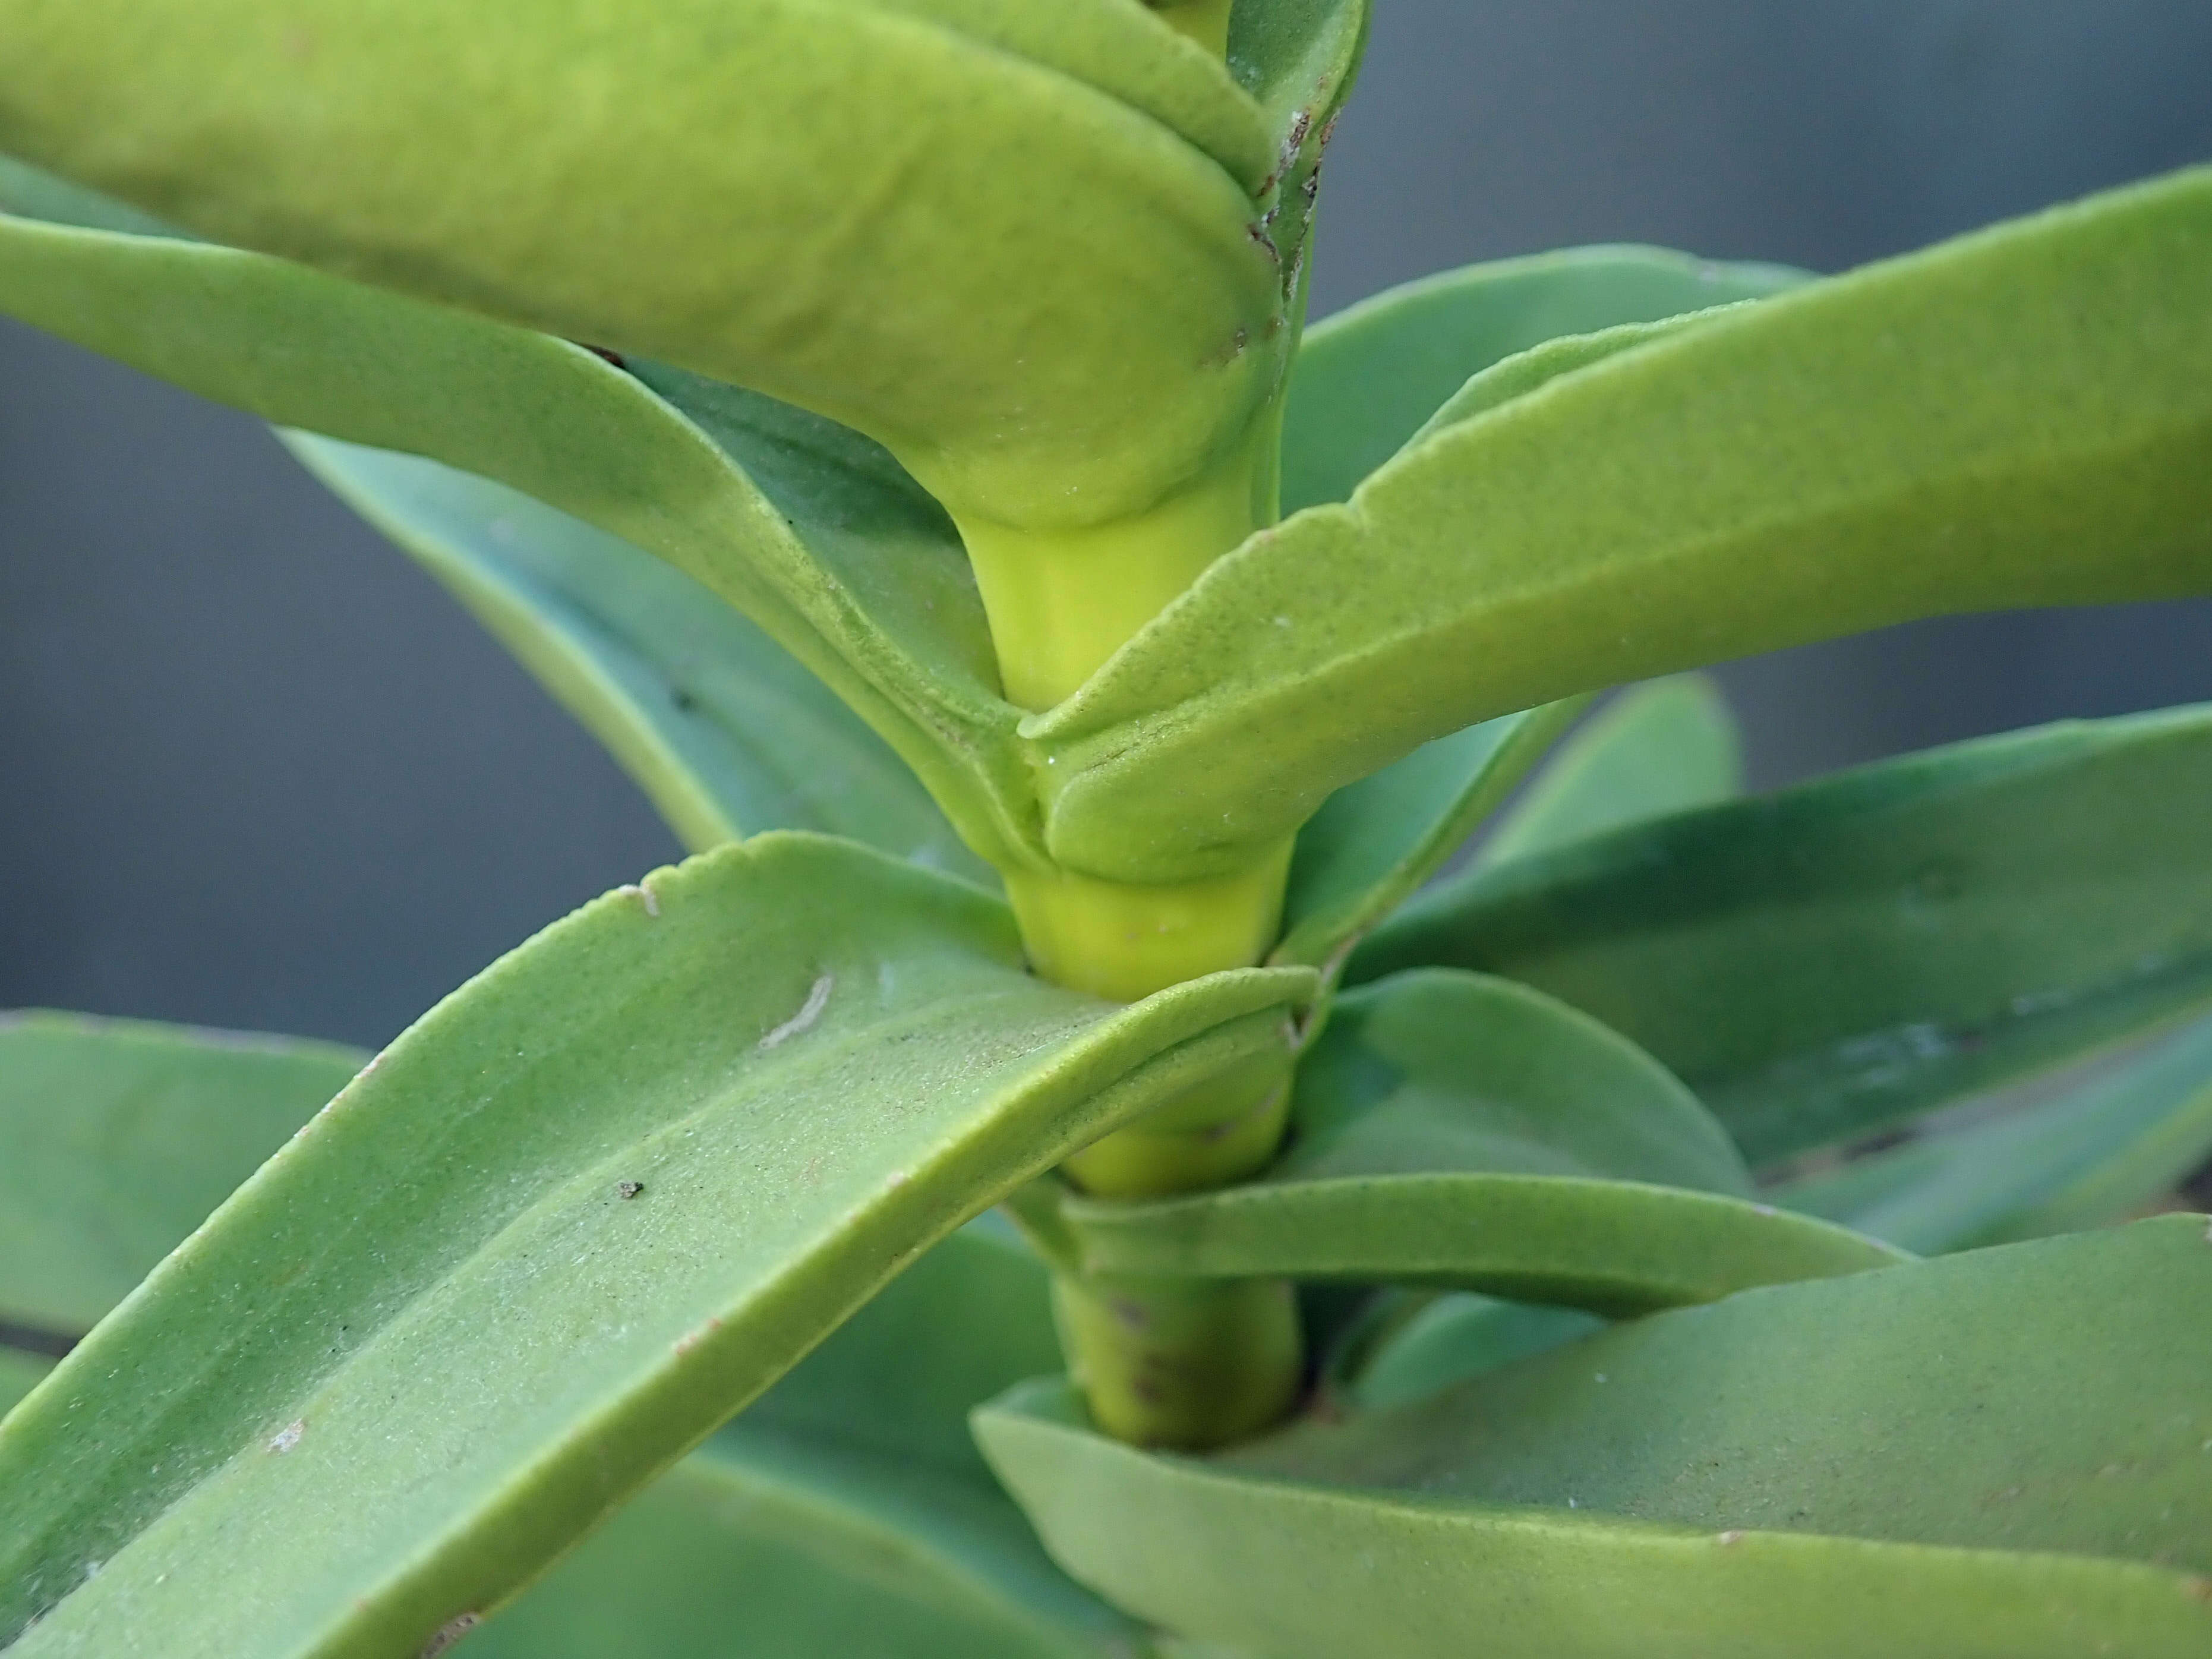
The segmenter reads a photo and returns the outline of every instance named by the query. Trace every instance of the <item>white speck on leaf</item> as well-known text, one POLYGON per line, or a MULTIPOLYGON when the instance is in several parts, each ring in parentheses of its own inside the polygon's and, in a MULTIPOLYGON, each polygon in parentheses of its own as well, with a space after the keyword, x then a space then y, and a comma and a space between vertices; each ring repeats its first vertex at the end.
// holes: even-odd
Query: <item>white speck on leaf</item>
POLYGON ((1724 1547, 1733 1546, 1740 1542, 1744 1535, 1741 1530, 1730 1529, 1718 1534, 1717 1541, 1724 1547))
POLYGON ((659 919, 659 910, 658 897, 650 888, 641 884, 629 884, 617 890, 622 896, 636 898, 649 918, 659 919))
POLYGON ((760 1039, 757 1048, 763 1052, 774 1048, 790 1038, 803 1034, 817 1022, 826 1006, 835 985, 834 975, 824 973, 815 981, 801 1006, 792 1017, 773 1028, 760 1039))
POLYGON ((268 1442, 268 1449, 271 1453, 281 1454, 288 1452, 298 1444, 304 1433, 305 1425, 304 1419, 295 1419, 283 1429, 268 1442))

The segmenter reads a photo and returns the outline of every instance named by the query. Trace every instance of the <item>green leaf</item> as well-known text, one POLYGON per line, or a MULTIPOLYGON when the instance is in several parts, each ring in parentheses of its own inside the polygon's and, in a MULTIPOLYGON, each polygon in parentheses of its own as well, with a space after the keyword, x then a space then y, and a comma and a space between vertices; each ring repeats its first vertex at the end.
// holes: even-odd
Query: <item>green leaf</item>
POLYGON ((1717 263, 1658 248, 1601 245, 1466 267, 1391 289, 1331 316, 1308 330, 1293 365, 1283 433, 1283 505, 1286 512, 1347 500, 1362 479, 1392 457, 1472 375, 1553 339, 1661 319, 1775 293, 1808 279, 1804 274, 1776 265, 1717 263))
POLYGON ((1523 987, 1453 972, 1405 975, 1346 998, 1299 1076, 1296 1132, 1289 1152, 1264 1181, 1225 1190, 1139 1204, 1062 1196, 1060 1207, 1085 1270, 1099 1274, 1285 1278, 1473 1289, 1520 1300, 1620 1315, 1716 1298, 1748 1285, 1889 1266, 1902 1256, 1856 1234, 1747 1201, 1747 1177, 1719 1126, 1654 1061, 1585 1017, 1523 987))
POLYGON ((1964 1128, 1934 1134, 1771 1190, 1773 1201, 1884 1237, 1917 1252, 1932 1253, 2107 1224, 2155 1202, 2212 1155, 2212 1025, 2200 1022, 2108 1074, 2037 1106, 1964 1128))
POLYGON ((2212 710, 2199 707, 2097 722, 2070 722, 1907 756, 1759 798, 1691 811, 1476 873, 1425 896, 1369 939, 1348 969, 1354 981, 1426 962, 1455 964, 1524 980, 1594 1015, 1655 1054, 1711 1107, 1755 1165, 1856 1135, 2114 1040, 2212 997, 2212 710))
POLYGON ((94 1324, 234 1188, 356 1073, 368 1056, 338 1045, 46 1012, 0 1016, 0 1322, 76 1335, 94 1324))
POLYGON ((623 763, 681 836, 696 851, 767 829, 802 829, 842 835, 887 852, 988 883, 996 878, 965 848, 902 761, 823 684, 757 628, 687 576, 613 537, 508 489, 424 460, 295 433, 286 441, 311 471, 438 578, 623 763))
POLYGON ((1456 851, 1580 712, 1579 702, 1572 701, 1495 720, 1431 743, 1382 771, 1338 790, 1300 830, 1296 842, 1285 907, 1285 937, 1270 959, 1318 965, 1331 963, 1356 939, 1406 900, 1456 851))
POLYGON ((1386 1409, 1427 1397, 1444 1386, 1603 1329, 1605 1321, 1580 1310, 1504 1301, 1479 1294, 1394 1291, 1382 1293, 1370 1316, 1376 1322, 1328 1382, 1334 1399, 1367 1411, 1386 1409))
POLYGON ((848 1653, 1130 1659, 1145 1649, 1139 1632, 1060 1574, 977 1455, 965 1421, 969 1409, 1021 1379, 1060 1368, 1042 1267, 985 1218, 938 1244, 750 1408, 627 1507, 471 1640, 470 1653, 543 1659, 634 1651, 679 1659, 741 1650, 767 1659, 848 1653))
POLYGON ((1252 969, 1191 983, 1123 1011, 1030 979, 1004 908, 974 890, 830 840, 774 834, 711 854, 599 900, 495 964, 401 1036, 81 1346, 0 1433, 0 1614, 22 1658, 161 1631, 166 1652, 215 1656, 412 1654, 456 1619, 486 1610, 781 1372, 916 1254, 965 1218, 1100 1133, 1278 1039, 1285 1005, 1311 993, 1310 972, 1252 969))
POLYGON ((0 309, 198 393, 289 426, 432 459, 520 490, 665 560, 738 609, 829 686, 902 757, 975 847, 1017 861, 1036 841, 1034 787, 1013 734, 1017 712, 999 698, 986 623, 958 536, 940 509, 881 447, 829 422, 759 396, 642 362, 631 374, 565 342, 315 273, 279 259, 162 236, 88 229, 114 216, 96 197, 35 187, 35 177, 19 168, 0 174, 0 206, 68 214, 54 223, 0 214, 0 309))
POLYGON ((1334 1004, 1330 1024, 1302 1056, 1294 1098, 1293 1137, 1277 1173, 1297 1177, 1449 1170, 1620 1178, 1748 1197, 1751 1179, 1725 1131, 1674 1077, 1633 1044, 1580 1012, 1527 986, 1457 969, 1410 971, 1344 995, 1334 1004))
POLYGON ((1022 727, 1049 768, 1044 839, 1056 859, 1091 874, 1133 880, 1191 879, 1248 865, 1343 785, 1467 724, 1601 685, 1919 617, 2008 606, 2100 603, 2212 588, 2212 168, 2197 168, 1708 317, 1431 435, 1369 477, 1348 504, 1311 507, 1229 554, 1073 696, 1022 727))
POLYGON ((892 446, 939 498, 1000 524, 1091 524, 1152 505, 1235 441, 1274 386, 1290 344, 1285 273, 1252 234, 1277 147, 1262 114, 1218 64, 1125 0, 1073 0, 1045 21, 1004 0, 671 0, 647 27, 601 0, 465 9, 432 0, 327 0, 302 21, 272 0, 143 3, 0 3, 0 147, 216 238, 559 334, 676 362, 828 414, 892 446))
POLYGON ((1621 694, 1558 747, 1524 793, 1499 818, 1474 855, 1477 867, 1498 864, 1654 817, 1733 799, 1743 790, 1741 739, 1719 685, 1703 675, 1684 675, 1634 688, 1621 694))
POLYGON ((1210 1461, 1151 1455, 1087 1433, 1062 1385, 1035 1385, 978 1414, 984 1450, 1069 1571, 1132 1612, 1190 1635, 1296 1659, 1372 1652, 1399 1659, 1464 1655, 1470 1629, 1495 1653, 1579 1659, 1884 1659, 1906 1652, 1968 1659, 2183 1658, 2212 1642, 2212 1511, 2203 1444, 2212 1432, 2212 1328, 2200 1316, 2212 1279, 2203 1218, 2182 1218, 1745 1294, 1712 1306, 1654 1316, 1488 1375, 1405 1411, 1316 1421, 1210 1461))
POLYGON ((15 1404, 30 1392, 50 1370, 54 1362, 44 1356, 9 1347, 0 1347, 0 1419, 3 1419, 15 1404))

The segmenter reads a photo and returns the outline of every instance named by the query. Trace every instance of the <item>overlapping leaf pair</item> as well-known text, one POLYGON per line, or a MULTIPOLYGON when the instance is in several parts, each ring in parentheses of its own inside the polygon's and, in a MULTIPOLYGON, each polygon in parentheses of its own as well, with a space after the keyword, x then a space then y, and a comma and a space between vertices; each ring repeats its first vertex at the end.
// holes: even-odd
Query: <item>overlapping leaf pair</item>
POLYGON ((1139 1620, 1261 1654, 1462 1651, 1753 1653, 2200 1653, 2207 1639, 2203 1222, 2187 1219, 1925 1263, 1904 1255, 2113 1219, 2154 1197, 2212 1139, 2204 1032, 2188 1030, 2030 1115, 1931 1133, 1836 1173, 1790 1164, 2199 1012, 2212 997, 2212 714, 2198 710, 1994 740, 1741 802, 1726 717, 1694 683, 1632 693, 1569 737, 1459 876, 1407 904, 1607 684, 1748 650, 1953 609, 2149 596, 2212 586, 2212 172, 2185 173, 1827 283, 1620 248, 1472 270, 1391 295, 1298 337, 1314 174, 1364 13, 1327 0, 1238 9, 1227 64, 1120 0, 1042 13, 997 0, 784 0, 478 8, 1 0, 0 147, 137 204, 0 163, 0 307, 293 428, 298 453, 453 588, 631 767, 702 857, 598 902, 485 971, 382 1054, 160 1266, 153 1265, 351 1063, 34 1023, 0 1034, 8 1151, 0 1315, 14 1330, 92 1334, 0 1429, 0 1635, 21 1652, 405 1656, 463 1636, 623 1498, 647 1496, 473 1643, 583 1652, 605 1620, 677 1652, 732 1634, 817 1652, 895 1617, 910 1651, 1109 1654, 1152 1639, 1042 1560, 958 1433, 964 1409, 1048 1360, 1040 1267, 963 1222, 1097 1136, 1298 1033, 1297 1138, 1264 1180, 1230 1191, 1118 1207, 1033 1186, 1021 1207, 1047 1252, 1103 1281, 1287 1279, 1384 1288, 1334 1336, 1312 1419, 1206 1463, 1103 1443, 1051 1383, 984 1413, 984 1446, 1062 1566, 1139 1620), (1244 540, 1052 708, 1014 705, 963 549, 1176 514, 1243 465, 1294 514, 1244 540), (1231 877, 1296 836, 1274 957, 1121 1008, 1034 978, 988 870, 1170 884, 1231 877), (934 1243, 937 1250, 702 1451, 677 1461, 934 1243), (167 1125, 195 1157, 118 1162, 167 1125))

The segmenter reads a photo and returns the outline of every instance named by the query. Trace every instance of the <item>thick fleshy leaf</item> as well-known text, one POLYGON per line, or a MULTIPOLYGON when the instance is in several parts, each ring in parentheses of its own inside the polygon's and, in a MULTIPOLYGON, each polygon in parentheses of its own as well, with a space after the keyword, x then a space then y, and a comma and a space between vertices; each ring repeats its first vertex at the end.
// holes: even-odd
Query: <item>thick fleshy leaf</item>
POLYGON ((367 1055, 335 1044, 46 1012, 0 1016, 0 1322, 79 1336, 98 1321, 246 1177, 358 1072, 367 1055))
POLYGON ((1430 743, 1382 771, 1340 789, 1300 830, 1294 852, 1285 909, 1285 936, 1270 959, 1320 965, 1337 957, 1352 942, 1407 899, 1449 858, 1531 768, 1579 711, 1579 702, 1571 701, 1498 719, 1430 743))
POLYGON ((744 1413, 660 1480, 470 1640, 471 1654, 549 1659, 636 1651, 664 1659, 717 1659, 735 1647, 764 1659, 812 1659, 824 1654, 985 1655, 1001 1659, 1133 1659, 1146 1648, 1141 1632, 1060 1575, 975 1452, 967 1412, 1018 1380, 1060 1368, 1042 1267, 986 1217, 938 1244, 744 1413))
POLYGON ((1068 1570, 1130 1611, 1187 1633, 1295 1659, 1369 1651, 1403 1659, 1463 1655, 1472 1629, 1492 1653, 1534 1659, 1887 1659, 1905 1652, 1987 1659, 2200 1656, 2211 1642, 2212 1496, 2203 1445, 2212 1432, 2212 1329, 2200 1316, 2212 1281, 2203 1218, 2179 1218, 1739 1296, 1717 1305, 1655 1316, 1489 1374, 1406 1410, 1309 1423, 1210 1461, 1147 1455, 1090 1434, 1061 1384, 1034 1385, 978 1415, 984 1449, 1068 1570))
POLYGON ((1370 937, 1350 963, 1354 981, 1423 963, 1450 963, 1524 980, 1595 1015, 1658 1057, 1714 1110, 1756 1165, 1852 1136, 2092 1048, 2212 997, 2212 708, 2196 708, 2096 722, 2064 723, 1887 761, 1772 794, 1675 816, 1474 874, 1425 895, 1370 937))
POLYGON ((1370 477, 1346 505, 1311 507, 1231 552, 1070 698, 1023 727, 1050 766, 1045 841, 1063 863, 1100 875, 1164 882, 1248 865, 1344 784, 1470 722, 1607 684, 1923 616, 1985 609, 2142 599, 2212 589, 2212 170, 2200 167, 1705 318, 1431 434, 1370 477))
POLYGON ((1742 746, 1735 720, 1717 684, 1702 675, 1685 675, 1626 690, 1558 746, 1522 797, 1503 813, 1472 860, 1477 867, 1498 864, 1645 819, 1735 798, 1743 787, 1742 746))
POLYGON ((0 251, 0 309, 208 397, 291 427, 433 459, 520 490, 665 560, 742 612, 830 687, 899 753, 973 845, 1012 858, 1036 839, 1033 786, 1012 733, 1017 712, 1000 699, 984 616, 958 536, 940 509, 880 447, 830 422, 763 397, 646 362, 625 370, 561 340, 315 273, 282 260, 161 235, 117 233, 115 204, 16 167, 1 173, 0 251))
POLYGON ((689 577, 610 535, 505 487, 418 459, 295 433, 287 441, 308 468, 440 580, 615 756, 695 851, 768 829, 804 829, 838 834, 915 861, 990 882, 992 873, 964 848, 906 764, 817 679, 753 624, 689 577))
POLYGON ((1437 1293, 1401 1290, 1382 1293, 1366 1311, 1370 1323, 1339 1357, 1340 1363, 1322 1378, 1333 1401, 1366 1410, 1385 1409, 1427 1397, 1445 1386, 1603 1329, 1605 1320, 1577 1310, 1508 1302, 1475 1293, 1437 1293))
POLYGON ((1404 975, 1346 998, 1299 1073, 1295 1137, 1286 1155, 1263 1181, 1217 1192, 1133 1205, 1061 1196, 1059 1210, 1083 1267, 1092 1273, 1230 1278, 1268 1277, 1473 1289, 1520 1300, 1623 1315, 1715 1298, 1750 1285, 1884 1267, 1904 1258, 1860 1235, 1747 1201, 1747 1177, 1722 1129, 1656 1062, 1595 1022, 1527 988, 1458 972, 1404 975))
POLYGON ((1000 524, 1089 523, 1152 505, 1236 438, 1275 385, 1291 341, 1285 273, 1255 230, 1277 161, 1278 135, 1219 64, 1124 0, 1079 0, 1044 27, 1028 7, 986 0, 675 0, 644 27, 609 0, 453 9, 439 0, 326 0, 302 21, 270 0, 194 0, 159 4, 8 0, 0 9, 0 147, 216 238, 560 334, 672 361, 830 415, 893 446, 940 498, 1000 524))
POLYGON ((1666 250, 1637 246, 1599 246, 1464 267, 1391 289, 1325 319, 1309 329, 1292 367, 1283 434, 1283 506, 1286 512, 1347 500, 1363 478, 1390 459, 1469 378, 1504 359, 1560 337, 1581 335, 1768 295, 1807 280, 1806 274, 1777 265, 1717 263, 1666 250))
POLYGON ((2110 1224, 2156 1202, 2212 1154, 2212 1024, 2199 1023, 2106 1075, 2044 1103, 1967 1127, 1936 1133, 1772 1190, 1773 1200, 1929 1254, 2110 1224))
POLYGON ((1636 1182, 1559 1176, 1440 1173, 1272 1181, 1195 1197, 1126 1205, 1067 1197, 1061 1205, 1086 1270, 1096 1274, 1231 1279, 1267 1278, 1476 1290, 1501 1297, 1620 1317, 1717 1299, 1747 1288, 1887 1267, 1908 1259, 1891 1248, 1838 1226, 1739 1199, 1636 1182))
POLYGON ((975 890, 834 841, 775 834, 718 851, 596 902, 495 964, 399 1038, 79 1347, 0 1431, 0 1606, 21 1656, 125 1644, 155 1629, 171 1654, 404 1656, 487 1608, 768 1383, 936 1237, 1100 1132, 1269 1043, 1313 975, 1280 969, 1215 975, 1121 1011, 1030 978, 1004 908, 975 890))
POLYGON ((1345 995, 1334 1004, 1330 1024, 1302 1056, 1294 1098, 1292 1141, 1275 1172, 1297 1178, 1448 1170, 1619 1178, 1748 1197, 1750 1177, 1725 1131, 1674 1077, 1633 1044, 1580 1012, 1527 986, 1457 969, 1409 971, 1345 995))

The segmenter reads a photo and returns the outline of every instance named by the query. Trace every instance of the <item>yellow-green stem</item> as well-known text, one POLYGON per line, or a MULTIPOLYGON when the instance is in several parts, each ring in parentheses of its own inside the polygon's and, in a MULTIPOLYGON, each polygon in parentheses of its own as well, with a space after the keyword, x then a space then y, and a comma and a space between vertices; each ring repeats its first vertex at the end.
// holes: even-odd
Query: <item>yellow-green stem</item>
MULTIPOLYGON (((1269 410, 1239 450, 1151 511, 1107 525, 1044 532, 965 520, 960 523, 992 629, 1006 696, 1019 706, 1042 710, 1062 701, 1224 553, 1276 516, 1276 421, 1269 410)), ((1063 1262, 1055 1274, 1055 1306, 1068 1363, 1105 1431, 1141 1443, 1193 1447, 1218 1444, 1266 1427, 1287 1409, 1299 1386, 1302 1353, 1291 1288, 1284 1282, 1091 1279, 1063 1262)), ((1209 880, 1155 887, 1115 883, 1066 869, 1015 867, 1002 872, 1032 965, 1043 978, 1117 1000, 1133 1000, 1192 978, 1260 962, 1277 935, 1291 847, 1285 841, 1242 871, 1209 880)), ((1239 1064, 1069 1159, 1062 1175, 1093 1197, 1135 1199, 1222 1186, 1264 1169, 1279 1145, 1289 1103, 1291 1055, 1288 1033, 1280 1048, 1239 1064)))

